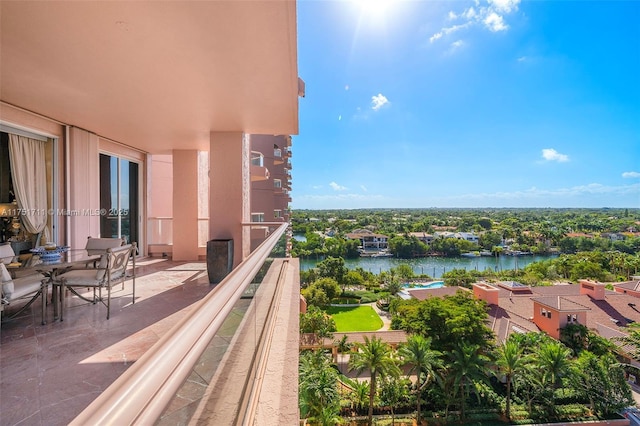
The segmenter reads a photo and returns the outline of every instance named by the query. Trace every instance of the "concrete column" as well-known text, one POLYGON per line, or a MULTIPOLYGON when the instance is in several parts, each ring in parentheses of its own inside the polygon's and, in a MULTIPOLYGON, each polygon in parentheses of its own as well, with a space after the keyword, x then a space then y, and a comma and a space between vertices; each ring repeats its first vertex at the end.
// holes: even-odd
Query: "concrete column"
MULTIPOLYGON (((69 160, 68 178, 69 182, 68 203, 60 207, 80 212, 91 210, 100 210, 100 196, 99 153, 98 136, 80 128, 71 127, 69 134, 68 156, 69 160)), ((74 248, 85 248, 87 237, 111 237, 111 235, 100 235, 100 216, 96 215, 78 214, 80 215, 69 215, 63 218, 69 228, 69 240, 65 243, 74 248)))
POLYGON ((250 137, 240 132, 210 132, 210 151, 209 155, 210 167, 209 174, 210 178, 209 195, 209 239, 234 239, 234 256, 233 263, 234 269, 250 252, 250 228, 242 226, 242 222, 250 222, 250 137))
POLYGON ((180 261, 198 260, 198 152, 194 150, 173 150, 173 240, 172 259, 180 261))

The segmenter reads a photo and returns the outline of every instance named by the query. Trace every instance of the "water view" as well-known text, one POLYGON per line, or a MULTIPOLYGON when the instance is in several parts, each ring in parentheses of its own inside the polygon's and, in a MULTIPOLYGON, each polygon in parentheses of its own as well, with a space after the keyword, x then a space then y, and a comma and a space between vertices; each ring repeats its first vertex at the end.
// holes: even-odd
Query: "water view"
MULTIPOLYGON (((533 262, 549 259, 553 256, 545 256, 529 255, 523 256, 477 257, 473 258, 459 257, 454 258, 438 257, 430 257, 411 259, 401 259, 386 257, 380 257, 376 258, 366 257, 355 259, 345 259, 345 266, 350 269, 360 267, 367 271, 378 274, 402 264, 407 264, 411 266, 415 274, 426 274, 434 278, 441 278, 443 273, 454 269, 477 270, 481 271, 487 269, 498 271, 514 269, 520 269, 533 262)), ((301 260, 301 270, 307 270, 313 268, 322 259, 306 258, 301 260)))

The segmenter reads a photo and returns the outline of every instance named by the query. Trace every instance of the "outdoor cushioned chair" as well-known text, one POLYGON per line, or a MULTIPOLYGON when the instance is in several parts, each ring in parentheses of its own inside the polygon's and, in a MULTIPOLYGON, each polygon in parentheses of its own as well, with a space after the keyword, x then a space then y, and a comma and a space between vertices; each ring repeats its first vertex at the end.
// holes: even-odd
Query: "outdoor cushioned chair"
POLYGON ((33 302, 39 297, 44 294, 42 302, 42 324, 45 324, 46 312, 46 292, 48 281, 42 274, 31 274, 19 278, 13 279, 5 266, 4 262, 0 262, 0 277, 2 281, 1 290, 1 303, 0 312, 4 313, 5 305, 9 305, 17 301, 29 299, 26 305, 22 306, 18 311, 7 317, 3 315, 2 321, 16 317, 30 307, 33 302))
POLYGON ((92 303, 101 302, 107 307, 107 320, 110 316, 111 287, 121 281, 124 289, 124 282, 127 277, 126 273, 130 259, 133 259, 133 264, 132 285, 133 289, 132 296, 132 302, 135 303, 135 261, 136 243, 124 245, 112 248, 107 248, 102 255, 99 264, 95 267, 90 267, 82 269, 73 269, 60 275, 55 279, 54 284, 60 286, 62 297, 62 306, 59 320, 63 320, 65 308, 65 289, 70 288, 79 287, 92 288, 94 293, 92 303), (106 301, 103 295, 103 289, 106 290, 106 301))
POLYGON ((16 255, 12 247, 9 243, 5 243, 0 245, 0 258, 2 262, 2 263, 7 264, 11 263, 16 255))
POLYGON ((88 237, 85 247, 89 254, 103 254, 107 249, 111 248, 115 248, 123 245, 124 240, 120 238, 98 238, 88 237))

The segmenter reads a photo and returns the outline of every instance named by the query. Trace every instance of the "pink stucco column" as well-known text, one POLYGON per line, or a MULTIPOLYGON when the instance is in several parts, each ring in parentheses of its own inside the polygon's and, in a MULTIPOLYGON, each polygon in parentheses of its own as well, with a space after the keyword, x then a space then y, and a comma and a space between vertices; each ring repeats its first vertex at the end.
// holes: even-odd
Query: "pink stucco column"
POLYGON ((234 239, 234 253, 233 266, 236 267, 250 252, 250 229, 243 229, 242 222, 250 222, 250 143, 249 136, 239 132, 210 132, 210 148, 209 159, 210 163, 209 180, 209 239, 234 239))
POLYGON ((173 150, 173 241, 172 258, 179 261, 198 260, 198 150, 173 150))

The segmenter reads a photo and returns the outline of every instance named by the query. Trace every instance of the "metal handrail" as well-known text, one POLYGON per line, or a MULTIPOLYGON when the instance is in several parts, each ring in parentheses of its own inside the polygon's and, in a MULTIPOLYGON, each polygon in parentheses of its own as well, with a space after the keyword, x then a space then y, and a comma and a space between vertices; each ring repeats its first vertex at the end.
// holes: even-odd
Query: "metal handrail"
POLYGON ((69 424, 74 425, 86 425, 115 424, 122 425, 154 423, 161 415, 187 377, 213 337, 218 331, 247 286, 260 269, 275 246, 288 227, 288 223, 284 223, 276 230, 214 289, 201 300, 194 309, 183 318, 81 413, 69 424))

